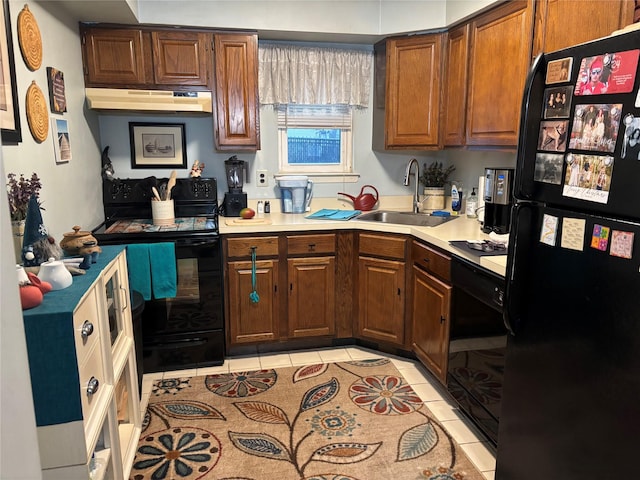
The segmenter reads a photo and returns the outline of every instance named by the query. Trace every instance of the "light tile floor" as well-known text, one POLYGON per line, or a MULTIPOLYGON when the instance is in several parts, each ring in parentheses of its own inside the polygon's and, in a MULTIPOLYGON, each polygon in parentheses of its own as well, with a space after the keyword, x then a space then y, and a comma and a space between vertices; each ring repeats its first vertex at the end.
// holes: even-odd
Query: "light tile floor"
POLYGON ((412 360, 358 347, 343 347, 285 353, 259 354, 255 356, 241 356, 227 358, 222 366, 145 374, 143 378, 141 408, 143 415, 149 400, 152 382, 157 379, 181 376, 200 376, 215 373, 296 366, 326 362, 335 362, 380 357, 386 357, 390 359, 441 423, 457 442, 475 465, 488 480, 494 480, 495 462, 495 451, 482 433, 475 428, 448 398, 444 388, 427 374, 423 366, 412 360))

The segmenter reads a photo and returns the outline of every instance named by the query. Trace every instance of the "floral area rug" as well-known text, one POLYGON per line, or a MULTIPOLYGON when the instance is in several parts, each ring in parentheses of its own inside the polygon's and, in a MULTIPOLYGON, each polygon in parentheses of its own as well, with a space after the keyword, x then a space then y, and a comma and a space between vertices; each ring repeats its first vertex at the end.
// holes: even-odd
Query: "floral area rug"
POLYGON ((154 383, 131 473, 131 480, 155 479, 278 480, 425 480, 480 480, 484 478, 420 399, 389 359, 372 359, 364 360, 161 380, 154 383))

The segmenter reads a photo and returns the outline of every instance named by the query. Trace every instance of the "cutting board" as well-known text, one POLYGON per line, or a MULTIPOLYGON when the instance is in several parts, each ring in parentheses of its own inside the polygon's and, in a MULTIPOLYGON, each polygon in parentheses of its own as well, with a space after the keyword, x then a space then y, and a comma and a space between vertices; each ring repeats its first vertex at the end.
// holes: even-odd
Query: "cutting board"
POLYGON ((225 224, 231 226, 248 226, 260 224, 263 225, 272 224, 271 219, 265 218, 254 218, 249 219, 235 218, 225 218, 225 224))

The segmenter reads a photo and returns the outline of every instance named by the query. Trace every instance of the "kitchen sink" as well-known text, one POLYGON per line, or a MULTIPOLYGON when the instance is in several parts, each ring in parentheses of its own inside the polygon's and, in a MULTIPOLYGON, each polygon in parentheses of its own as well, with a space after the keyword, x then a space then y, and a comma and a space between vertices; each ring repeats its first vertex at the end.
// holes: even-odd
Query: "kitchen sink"
POLYGON ((437 226, 457 218, 456 216, 437 216, 426 213, 387 211, 380 210, 364 213, 355 218, 354 220, 379 222, 384 223, 399 224, 421 226, 437 226))

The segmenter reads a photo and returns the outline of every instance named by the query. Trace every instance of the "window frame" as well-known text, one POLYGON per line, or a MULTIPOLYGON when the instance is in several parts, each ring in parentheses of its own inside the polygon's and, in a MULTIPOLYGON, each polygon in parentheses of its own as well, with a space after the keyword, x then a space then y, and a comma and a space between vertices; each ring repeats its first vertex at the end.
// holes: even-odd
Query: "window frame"
POLYGON ((351 107, 344 105, 281 105, 276 108, 278 137, 278 164, 279 174, 300 174, 316 175, 320 174, 339 175, 346 175, 353 174, 353 113, 351 107), (335 129, 340 129, 340 163, 332 165, 326 164, 313 165, 309 164, 298 165, 289 163, 288 154, 288 128, 335 129), (304 114, 304 110, 316 110, 331 109, 332 113, 326 116, 304 114), (336 109, 341 109, 342 113, 335 113, 336 109), (342 119, 337 119, 338 114, 342 119))

